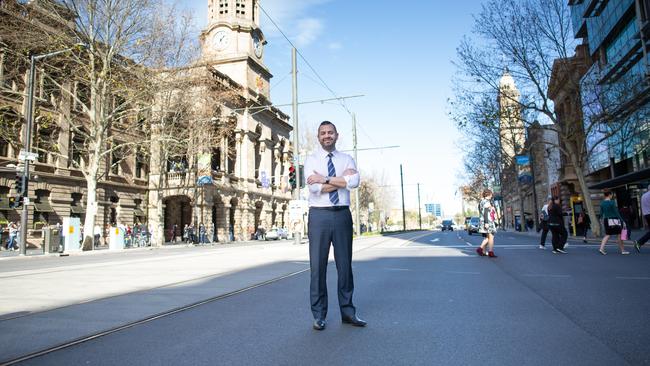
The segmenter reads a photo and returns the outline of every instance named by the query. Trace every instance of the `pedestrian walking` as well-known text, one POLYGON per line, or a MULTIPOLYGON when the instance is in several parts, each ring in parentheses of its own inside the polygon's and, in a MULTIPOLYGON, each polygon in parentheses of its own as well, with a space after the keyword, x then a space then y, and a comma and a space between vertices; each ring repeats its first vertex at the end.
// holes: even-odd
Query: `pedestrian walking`
POLYGON ((641 198, 641 206, 642 214, 644 218, 646 225, 646 232, 639 240, 634 242, 635 251, 640 252, 640 248, 650 239, 650 187, 649 185, 646 191, 641 198))
POLYGON ((539 249, 545 249, 545 244, 546 240, 549 230, 548 222, 549 218, 548 208, 552 201, 552 197, 548 195, 547 201, 543 206, 540 213, 540 228, 542 232, 541 236, 540 241, 539 249))
POLYGON ((178 226, 177 224, 173 224, 172 226, 172 230, 171 241, 172 243, 176 243, 178 226))
POLYGON ((203 244, 208 242, 207 239, 207 234, 205 225, 201 222, 199 226, 199 240, 200 244, 203 244))
POLYGON ((183 243, 188 243, 189 241, 189 225, 187 224, 186 223, 183 229, 182 238, 183 243))
POLYGON ((9 225, 9 235, 7 243, 6 249, 10 251, 17 250, 18 248, 17 242, 18 234, 18 227, 15 222, 11 222, 9 225))
POLYGON ((497 257, 494 253, 494 236, 496 232, 496 211, 492 202, 493 192, 487 188, 482 194, 482 199, 479 204, 479 231, 484 238, 478 249, 476 250, 479 256, 486 256, 494 258, 497 257), (487 245, 488 249, 487 254, 484 252, 487 245))
POLYGON ((353 303, 353 294, 354 288, 352 268, 352 247, 353 235, 352 218, 350 210, 350 190, 358 187, 360 180, 354 159, 349 155, 336 150, 336 143, 339 137, 335 124, 325 120, 318 127, 317 139, 322 147, 306 158, 304 170, 308 176, 307 181, 309 188, 309 208, 308 225, 309 247, 311 277, 310 282, 310 295, 311 309, 314 319, 313 327, 316 331, 325 329, 328 306, 326 275, 330 246, 333 246, 338 278, 338 299, 342 322, 363 328, 367 323, 356 315, 356 309, 353 303))
POLYGON ((606 235, 602 239, 599 251, 602 255, 606 255, 605 246, 612 235, 616 236, 621 254, 626 255, 630 253, 626 250, 620 235, 623 228, 624 222, 612 198, 612 192, 608 190, 604 190, 604 199, 601 203, 600 208, 606 235))
POLYGON ((591 224, 591 220, 588 214, 587 214, 583 209, 578 216, 576 226, 578 230, 579 235, 583 236, 583 243, 587 243, 587 237, 588 233, 591 228, 590 226, 591 224))
POLYGON ((553 253, 556 254, 561 253, 566 255, 565 246, 567 241, 568 235, 564 222, 561 204, 558 196, 554 196, 551 203, 548 208, 549 220, 549 228, 552 234, 553 253))

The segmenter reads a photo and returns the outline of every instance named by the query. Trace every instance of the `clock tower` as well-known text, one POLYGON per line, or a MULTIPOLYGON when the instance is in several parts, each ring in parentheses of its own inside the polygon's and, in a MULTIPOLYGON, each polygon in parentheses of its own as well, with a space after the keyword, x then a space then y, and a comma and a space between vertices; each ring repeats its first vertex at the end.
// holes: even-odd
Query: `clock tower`
POLYGON ((270 100, 269 82, 272 75, 263 63, 264 45, 267 43, 259 26, 259 0, 208 0, 208 27, 200 34, 200 39, 203 60, 211 64, 217 70, 227 75, 241 85, 261 95, 270 100))

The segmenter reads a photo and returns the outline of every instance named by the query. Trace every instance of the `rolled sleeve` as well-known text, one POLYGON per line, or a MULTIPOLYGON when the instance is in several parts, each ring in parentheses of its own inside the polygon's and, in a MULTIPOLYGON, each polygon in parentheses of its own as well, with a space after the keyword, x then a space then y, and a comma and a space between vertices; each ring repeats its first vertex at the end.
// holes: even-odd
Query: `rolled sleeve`
POLYGON ((316 184, 311 184, 309 185, 309 189, 310 193, 316 194, 320 194, 322 190, 322 184, 320 183, 314 183, 316 184))
MULTIPOLYGON (((305 176, 303 178, 306 182, 308 177, 313 174, 313 173, 315 169, 315 162, 314 162, 312 157, 310 155, 305 161, 304 167, 304 171, 303 172, 305 176)), ((320 194, 322 190, 322 184, 318 183, 313 183, 315 184, 309 184, 308 186, 310 193, 315 194, 320 194)))
POLYGON ((347 162, 346 170, 349 169, 356 171, 356 173, 352 175, 347 175, 343 177, 346 182, 346 187, 348 190, 358 188, 360 183, 360 175, 356 165, 356 163, 352 157, 349 157, 348 164, 347 162))
POLYGON ((360 183, 360 175, 358 172, 354 174, 346 176, 343 177, 346 182, 346 187, 348 190, 358 188, 358 187, 360 183))

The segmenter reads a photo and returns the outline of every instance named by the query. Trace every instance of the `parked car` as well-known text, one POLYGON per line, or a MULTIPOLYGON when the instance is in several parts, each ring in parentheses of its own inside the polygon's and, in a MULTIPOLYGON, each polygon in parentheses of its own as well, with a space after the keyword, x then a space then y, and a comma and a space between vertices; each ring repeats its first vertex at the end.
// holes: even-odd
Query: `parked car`
POLYGON ((442 222, 442 226, 441 230, 443 231, 447 230, 452 231, 454 230, 453 224, 454 226, 454 224, 452 220, 443 220, 442 222))
POLYGON ((478 233, 479 225, 479 217, 471 217, 468 223, 467 227, 467 231, 468 235, 472 235, 472 233, 478 233))
POLYGON ((277 240, 280 238, 278 229, 276 228, 272 228, 266 232, 265 239, 266 240, 277 240))
POLYGON ((278 228, 278 238, 281 239, 288 239, 289 237, 289 233, 287 229, 285 228, 278 228))

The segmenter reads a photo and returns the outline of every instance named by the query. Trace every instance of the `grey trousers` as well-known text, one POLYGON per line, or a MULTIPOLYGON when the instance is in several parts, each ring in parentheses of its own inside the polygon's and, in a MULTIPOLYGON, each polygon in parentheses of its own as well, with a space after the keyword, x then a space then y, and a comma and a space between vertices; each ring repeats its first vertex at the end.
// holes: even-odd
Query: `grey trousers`
POLYGON ((315 319, 326 319, 328 307, 328 300, 326 278, 327 267, 330 245, 334 247, 334 255, 338 277, 338 300, 342 316, 355 316, 355 308, 352 302, 354 286, 351 262, 352 258, 352 249, 353 233, 351 211, 347 208, 333 210, 321 209, 312 207, 309 211, 308 231, 311 275, 310 290, 311 309, 315 319))

